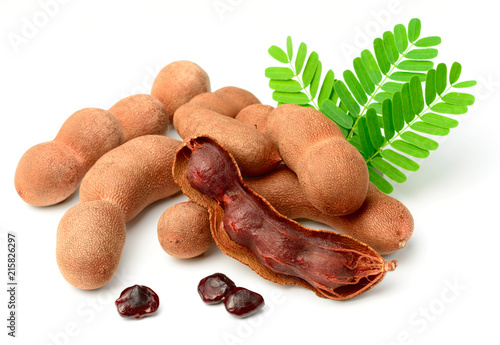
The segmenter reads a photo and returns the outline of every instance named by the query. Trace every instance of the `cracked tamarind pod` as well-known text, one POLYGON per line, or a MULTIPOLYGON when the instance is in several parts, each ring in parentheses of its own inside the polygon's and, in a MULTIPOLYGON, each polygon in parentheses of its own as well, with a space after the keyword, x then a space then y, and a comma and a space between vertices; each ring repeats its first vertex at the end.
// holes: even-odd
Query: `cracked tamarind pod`
MULTIPOLYGON (((398 200, 380 191, 370 182, 367 196, 362 206, 356 212, 342 216, 333 216, 317 209, 308 201, 298 181, 296 174, 283 164, 281 164, 271 172, 261 176, 244 178, 244 182, 248 187, 268 201, 278 212, 287 217, 295 220, 308 219, 331 226, 334 230, 355 238, 373 248, 381 255, 387 255, 405 247, 414 230, 414 220, 408 208, 398 200)), ((184 248, 197 247, 197 238, 189 233, 195 229, 198 236, 210 236, 210 224, 207 212, 193 201, 183 202, 182 208, 170 207, 161 218, 169 218, 170 228, 179 229, 175 232, 184 248), (184 216, 188 214, 197 214, 196 218, 191 216, 188 223, 184 216), (205 215, 200 213, 200 209, 205 211, 205 215)), ((157 230, 164 233, 164 241, 168 238, 166 229, 160 229, 160 223, 157 230)))
POLYGON ((198 136, 185 141, 176 154, 173 170, 175 179, 186 195, 209 211, 212 236, 220 249, 226 254, 247 265, 263 277, 279 284, 295 284, 311 289, 319 296, 339 300, 345 300, 361 294, 380 282, 387 272, 396 269, 397 261, 386 261, 373 249, 365 244, 350 237, 329 231, 309 229, 279 214, 268 202, 245 185, 235 160, 216 140, 206 136, 198 136))

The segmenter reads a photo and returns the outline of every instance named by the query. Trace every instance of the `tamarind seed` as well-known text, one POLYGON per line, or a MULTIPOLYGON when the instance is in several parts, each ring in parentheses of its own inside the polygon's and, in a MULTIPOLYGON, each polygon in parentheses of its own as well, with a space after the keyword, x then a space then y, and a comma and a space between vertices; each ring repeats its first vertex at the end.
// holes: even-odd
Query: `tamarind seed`
POLYGON ((225 275, 221 273, 216 273, 202 279, 198 286, 198 292, 203 301, 208 304, 216 304, 222 302, 222 301, 230 291, 236 287, 234 282, 225 275))
POLYGON ((115 302, 119 314, 123 317, 131 317, 138 319, 156 312, 159 306, 159 297, 151 288, 141 285, 134 285, 123 290, 119 298, 115 302))
POLYGON ((258 311, 263 308, 265 303, 263 297, 257 293, 242 287, 236 287, 230 291, 224 300, 224 304, 227 311, 232 314, 240 318, 244 318, 254 314, 258 311))

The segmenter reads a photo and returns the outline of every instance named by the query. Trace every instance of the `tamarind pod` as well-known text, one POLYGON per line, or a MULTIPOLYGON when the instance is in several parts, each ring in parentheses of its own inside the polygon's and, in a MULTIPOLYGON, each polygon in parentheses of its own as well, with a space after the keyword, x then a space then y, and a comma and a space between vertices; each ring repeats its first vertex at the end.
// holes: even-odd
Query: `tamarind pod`
POLYGON ((286 165, 297 174, 301 186, 308 199, 316 208, 333 215, 344 215, 356 211, 362 204, 367 194, 369 178, 366 164, 359 151, 346 140, 337 125, 320 112, 314 109, 291 104, 285 104, 277 107, 269 114, 265 129, 265 133, 273 142, 286 165))
POLYGON ((319 296, 340 300, 351 298, 368 290, 380 282, 386 272, 394 270, 397 264, 395 260, 387 262, 372 248, 348 236, 329 231, 309 229, 277 212, 268 202, 245 185, 235 160, 215 139, 205 136, 198 136, 185 141, 176 154, 173 170, 174 177, 186 195, 209 211, 212 236, 216 243, 223 252, 247 265, 263 277, 279 284, 295 284, 311 289, 319 296))
POLYGON ((174 139, 159 135, 147 135, 133 139, 103 155, 88 172, 82 181, 80 192, 81 203, 70 208, 61 219, 57 231, 56 256, 58 266, 63 277, 73 286, 83 289, 96 289, 102 287, 111 280, 118 266, 125 241, 125 224, 152 202, 172 195, 179 191, 179 187, 173 179, 172 168, 175 152, 181 142, 174 139))

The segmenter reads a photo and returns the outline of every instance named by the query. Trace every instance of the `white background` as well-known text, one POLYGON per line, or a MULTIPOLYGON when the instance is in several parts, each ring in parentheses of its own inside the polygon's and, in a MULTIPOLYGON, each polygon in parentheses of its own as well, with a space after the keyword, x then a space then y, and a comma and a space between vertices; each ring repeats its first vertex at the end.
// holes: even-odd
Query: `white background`
POLYGON ((263 344, 270 343, 391 344, 494 343, 498 341, 499 280, 497 247, 500 239, 498 221, 499 165, 498 142, 499 115, 496 101, 500 84, 497 12, 488 1, 265 1, 261 0, 137 1, 109 1, 3 0, 0 5, 0 96, 2 168, 0 172, 0 246, 0 337, 2 344, 86 344, 111 342, 115 344, 263 344), (476 103, 442 144, 403 185, 397 185, 393 196, 403 202, 415 217, 415 233, 406 248, 388 257, 399 261, 399 265, 380 285, 362 296, 342 302, 321 299, 308 290, 267 282, 239 262, 223 255, 215 246, 201 258, 185 261, 174 259, 163 252, 157 240, 156 224, 163 210, 186 197, 180 196, 155 203, 127 224, 127 240, 117 276, 111 283, 98 291, 81 291, 69 285, 59 273, 55 259, 55 238, 57 225, 64 212, 79 201, 78 193, 59 205, 39 209, 25 204, 17 195, 12 181, 18 160, 29 147, 54 137, 67 116, 84 107, 108 108, 125 95, 149 92, 154 76, 163 65, 182 58, 196 62, 209 73, 213 90, 232 84, 252 91, 263 103, 274 105, 263 69, 275 64, 266 49, 274 43, 284 48, 287 34, 318 52, 323 65, 341 74, 363 48, 371 48, 371 41, 400 22, 406 25, 413 16, 422 19, 422 36, 439 35, 443 40, 437 62, 462 62, 462 80, 477 79, 476 103), (262 313, 245 320, 235 319, 220 306, 204 306, 195 289, 202 277, 218 271, 225 273, 238 284, 261 293, 268 303, 262 313), (149 285, 160 295, 161 307, 155 316, 139 320, 125 320, 118 315, 113 303, 123 288, 133 284, 149 285), (7 267, 5 232, 17 232, 18 276, 17 339, 7 337, 7 267), (36 24, 36 30, 26 33, 27 22, 36 24), (227 4, 226 12, 216 11, 216 5, 227 4), (14 35, 23 41, 12 44, 14 35))

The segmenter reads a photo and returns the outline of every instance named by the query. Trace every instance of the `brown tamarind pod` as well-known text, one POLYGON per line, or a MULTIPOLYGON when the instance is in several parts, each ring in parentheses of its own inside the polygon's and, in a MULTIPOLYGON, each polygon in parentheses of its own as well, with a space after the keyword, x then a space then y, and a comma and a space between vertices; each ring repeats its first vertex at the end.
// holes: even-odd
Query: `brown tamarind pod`
POLYGON ((178 108, 174 114, 173 124, 175 129, 179 132, 185 132, 184 127, 186 123, 184 116, 188 115, 192 110, 203 109, 211 110, 228 117, 235 118, 240 111, 249 105, 256 104, 260 104, 260 101, 250 92, 241 88, 229 86, 217 90, 214 92, 206 92, 199 94, 194 97, 187 103, 178 108))
POLYGON ((57 231, 56 257, 58 266, 63 277, 73 286, 83 289, 97 289, 108 283, 112 278, 118 266, 125 241, 126 231, 126 224, 148 205, 155 201, 173 195, 179 191, 179 186, 175 183, 172 173, 172 167, 176 150, 181 143, 177 140, 161 135, 147 135, 133 139, 103 155, 83 178, 80 190, 80 203, 70 208, 61 219, 57 231))
POLYGON ((206 136, 200 136, 185 140, 175 156, 173 172, 176 181, 187 196, 208 210, 212 235, 218 247, 226 254, 247 265, 264 278, 280 284, 295 284, 311 289, 319 296, 339 300, 344 300, 358 295, 370 289, 381 281, 386 272, 394 270, 397 264, 396 260, 386 261, 371 247, 351 237, 329 231, 309 229, 277 212, 267 201, 245 185, 235 160, 228 151, 214 139, 206 136))
POLYGON ((238 112, 252 104, 260 104, 257 98, 247 91, 236 87, 228 87, 217 90, 213 93, 206 93, 196 96, 188 103, 180 107, 174 115, 174 126, 179 135, 183 138, 199 135, 209 135, 223 144, 235 158, 243 174, 247 176, 257 176, 270 171, 279 164, 281 158, 275 146, 265 134, 257 129, 234 119, 238 112))
POLYGON ((160 101, 151 95, 143 94, 138 94, 123 98, 112 106, 109 111, 114 114, 120 123, 123 129, 125 137, 125 141, 141 136, 154 134, 163 135, 167 130, 170 123, 169 116, 165 107, 160 101))
POLYGON ((274 110, 274 107, 268 105, 260 104, 251 104, 240 111, 235 118, 237 120, 255 128, 263 132, 265 131, 265 127, 268 119, 269 114, 274 110))
POLYGON ((14 182, 17 193, 27 203, 34 206, 48 206, 61 202, 74 193, 83 177, 90 167, 106 152, 122 144, 125 136, 119 121, 111 112, 96 108, 85 108, 74 113, 64 122, 55 138, 51 141, 36 145, 27 150, 20 160, 16 169, 14 182))
POLYGON ((179 60, 171 63, 167 65, 159 72, 154 81, 152 86, 151 95, 160 100, 164 105, 169 115, 169 123, 172 124, 175 111, 182 105, 188 102, 197 95, 211 90, 210 79, 207 73, 200 66, 193 62, 189 61, 179 60))
POLYGON ((133 95, 120 100, 108 110, 93 108, 85 108, 74 113, 66 120, 53 140, 33 146, 21 157, 15 172, 14 185, 19 196, 27 203, 34 206, 48 206, 61 202, 75 192, 84 175, 103 154, 129 140, 143 135, 164 134, 172 120, 175 110, 196 95, 210 90, 210 82, 207 73, 197 65, 188 61, 176 61, 163 68, 155 79, 152 91, 153 95, 133 95))
POLYGON ((334 215, 344 215, 356 211, 362 204, 367 194, 369 178, 366 164, 359 151, 346 140, 338 126, 320 112, 314 109, 292 104, 285 104, 277 107, 269 114, 264 133, 273 141, 286 165, 297 174, 302 189, 310 202, 317 208, 324 212, 334 215))

